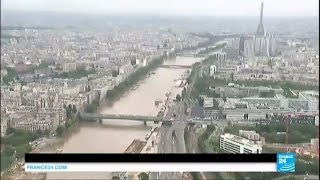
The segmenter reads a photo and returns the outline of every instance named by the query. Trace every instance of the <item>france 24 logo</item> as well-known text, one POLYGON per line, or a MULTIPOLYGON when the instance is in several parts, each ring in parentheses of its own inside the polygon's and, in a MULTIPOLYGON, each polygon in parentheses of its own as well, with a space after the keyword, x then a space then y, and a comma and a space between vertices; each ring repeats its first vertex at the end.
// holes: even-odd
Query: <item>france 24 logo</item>
POLYGON ((295 172, 295 153, 277 153, 277 172, 285 172, 283 173, 291 172, 295 172))

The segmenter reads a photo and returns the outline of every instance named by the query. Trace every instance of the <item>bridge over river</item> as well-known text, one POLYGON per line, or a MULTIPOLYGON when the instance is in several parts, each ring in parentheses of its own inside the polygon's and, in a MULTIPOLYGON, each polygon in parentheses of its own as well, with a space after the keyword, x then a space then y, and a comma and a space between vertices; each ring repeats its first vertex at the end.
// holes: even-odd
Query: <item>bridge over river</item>
MULTIPOLYGON (((95 121, 101 123, 103 119, 108 120, 114 119, 121 120, 130 120, 144 122, 145 126, 146 124, 146 122, 152 122, 156 123, 158 122, 171 123, 174 121, 163 117, 150 116, 128 115, 124 115, 106 114, 88 113, 80 113, 81 118, 86 121, 95 121)), ((193 124, 197 123, 204 124, 210 124, 211 122, 212 121, 195 120, 191 122, 190 121, 186 122, 189 124, 193 124)))
POLYGON ((192 68, 192 66, 188 65, 161 65, 159 66, 163 68, 178 69, 183 69, 192 68))
MULTIPOLYGON (((130 115, 114 114, 108 114, 90 113, 86 113, 80 112, 80 116, 86 120, 108 119, 130 120, 143 121, 153 121, 157 122, 164 121, 170 121, 170 120, 163 117, 151 116, 130 115)), ((282 113, 289 113, 292 111, 288 110, 281 110, 261 109, 237 109, 235 110, 222 110, 222 113, 218 110, 210 110, 211 115, 212 114, 216 114, 220 113, 228 115, 248 114, 260 114, 277 113, 281 114, 282 113)))
POLYGON ((128 120, 132 120, 145 122, 148 121, 157 122, 170 121, 169 119, 161 118, 163 117, 149 116, 129 115, 108 114, 87 113, 80 113, 80 115, 84 120, 91 121, 95 121, 105 119, 111 119, 128 120))

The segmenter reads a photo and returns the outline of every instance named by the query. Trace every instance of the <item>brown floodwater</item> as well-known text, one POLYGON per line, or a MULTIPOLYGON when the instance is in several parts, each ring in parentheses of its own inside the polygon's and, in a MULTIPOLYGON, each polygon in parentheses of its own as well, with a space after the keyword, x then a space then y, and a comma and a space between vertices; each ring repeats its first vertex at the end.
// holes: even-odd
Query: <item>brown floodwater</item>
MULTIPOLYGON (((148 124, 145 126, 142 122, 123 120, 103 120, 103 124, 93 123, 81 123, 79 129, 66 138, 62 149, 64 153, 123 153, 134 139, 139 139, 144 140, 146 134, 152 124, 148 124)), ((180 77, 189 69, 182 69, 164 68, 160 67, 154 71, 154 74, 140 82, 137 89, 128 91, 116 102, 110 107, 101 108, 100 113, 109 114, 117 114, 140 115, 156 116, 160 107, 155 106, 155 100, 160 99, 163 101, 166 99, 165 93, 171 92, 171 99, 183 90, 181 87, 176 87, 176 83, 174 80, 180 77)), ((82 173, 62 173, 47 173, 47 179, 110 179, 110 173, 103 172, 91 173, 84 172, 82 173)), ((191 65, 200 60, 199 58, 187 57, 176 57, 176 58, 165 61, 164 64, 169 65, 191 65)))

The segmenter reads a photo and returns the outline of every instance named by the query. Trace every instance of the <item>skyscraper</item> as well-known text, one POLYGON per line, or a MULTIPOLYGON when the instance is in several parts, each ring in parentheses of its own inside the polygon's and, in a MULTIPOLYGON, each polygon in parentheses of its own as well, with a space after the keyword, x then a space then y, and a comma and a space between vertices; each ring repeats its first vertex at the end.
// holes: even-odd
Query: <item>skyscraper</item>
POLYGON ((241 36, 239 42, 239 56, 250 57, 254 56, 255 48, 254 50, 255 46, 255 37, 253 36, 241 36))
POLYGON ((246 37, 246 38, 244 42, 244 49, 243 53, 245 57, 253 57, 254 55, 254 45, 255 41, 254 37, 250 36, 246 37))
POLYGON ((254 50, 254 54, 257 56, 269 56, 269 44, 270 46, 269 39, 269 35, 268 37, 265 28, 264 30, 263 21, 263 11, 264 5, 262 1, 261 6, 260 13, 260 17, 258 26, 255 37, 254 50))
POLYGON ((265 32, 266 34, 263 24, 263 9, 264 5, 262 1, 261 5, 260 14, 260 18, 256 34, 256 36, 261 36, 259 37, 265 36, 265 32))
POLYGON ((239 44, 238 48, 239 52, 239 56, 247 57, 258 56, 267 56, 274 55, 275 53, 275 48, 276 42, 273 36, 266 31, 263 24, 263 12, 264 4, 262 1, 261 5, 259 22, 255 36, 241 36, 239 40, 239 44))

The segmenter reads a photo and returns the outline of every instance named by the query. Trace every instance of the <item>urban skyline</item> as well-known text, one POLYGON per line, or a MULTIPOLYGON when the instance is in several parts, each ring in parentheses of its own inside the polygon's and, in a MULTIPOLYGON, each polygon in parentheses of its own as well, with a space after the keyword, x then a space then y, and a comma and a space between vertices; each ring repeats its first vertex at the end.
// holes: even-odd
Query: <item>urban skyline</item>
MULTIPOLYGON (((254 18, 225 18, 221 17, 209 18, 189 15, 184 18, 173 18, 158 12, 167 1, 157 1, 160 8, 154 11, 157 16, 123 15, 117 16, 80 14, 95 9, 85 0, 80 1, 75 10, 83 9, 81 13, 61 13, 61 10, 68 10, 74 1, 70 1, 61 8, 56 7, 63 1, 34 0, 26 7, 22 0, 16 9, 35 10, 56 10, 54 13, 31 11, 2 11, 1 40, 1 179, 134 179, 169 180, 218 179, 225 180, 232 179, 265 180, 281 178, 287 178, 289 174, 264 172, 242 172, 132 172, 84 172, 78 173, 50 172, 29 173, 25 171, 31 167, 24 158, 25 153, 134 153, 157 154, 176 153, 187 154, 191 153, 216 154, 224 153, 251 154, 282 152, 291 152, 296 154, 296 164, 295 173, 289 175, 301 179, 319 179, 319 24, 314 22, 314 18, 299 19, 291 18, 265 18, 273 7, 284 9, 289 5, 288 1, 277 2, 270 0, 252 4, 244 1, 236 5, 234 0, 228 0, 230 6, 219 9, 229 14, 234 10, 245 11, 254 18)), ((206 6, 210 7, 219 2, 222 8, 223 2, 200 0, 196 3, 206 2, 206 6)), ((176 0, 171 9, 167 8, 167 13, 178 7, 180 0, 176 0)), ((194 5, 188 2, 179 10, 184 11, 194 5)), ((141 9, 150 8, 151 4, 143 0, 139 0, 146 3, 141 9)), ((120 4, 113 4, 112 8, 119 10, 120 4)), ((106 4, 100 1, 100 5, 102 11, 106 4)), ((197 5, 194 9, 199 10, 203 6, 197 5)), ((311 8, 306 5, 301 12, 311 8)), ((287 9, 295 10, 292 4, 287 9)), ((11 6, 18 2, 13 0, 11 6)))

